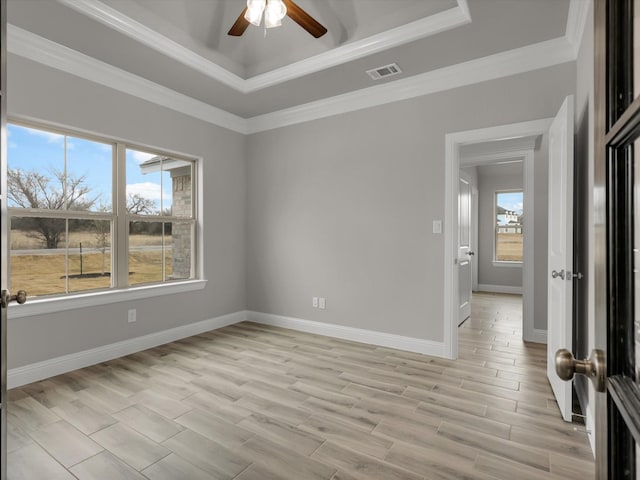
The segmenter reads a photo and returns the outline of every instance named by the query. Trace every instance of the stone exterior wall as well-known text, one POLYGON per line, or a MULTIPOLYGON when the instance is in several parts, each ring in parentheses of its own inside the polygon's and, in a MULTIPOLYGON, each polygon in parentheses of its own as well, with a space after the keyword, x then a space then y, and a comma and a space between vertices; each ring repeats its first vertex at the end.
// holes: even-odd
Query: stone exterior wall
MULTIPOLYGON (((171 278, 180 279, 191 277, 191 241, 192 229, 190 223, 174 223, 172 226, 172 271, 171 278)), ((180 217, 190 218, 192 210, 192 181, 190 167, 171 170, 173 199, 172 200, 172 215, 180 217)))

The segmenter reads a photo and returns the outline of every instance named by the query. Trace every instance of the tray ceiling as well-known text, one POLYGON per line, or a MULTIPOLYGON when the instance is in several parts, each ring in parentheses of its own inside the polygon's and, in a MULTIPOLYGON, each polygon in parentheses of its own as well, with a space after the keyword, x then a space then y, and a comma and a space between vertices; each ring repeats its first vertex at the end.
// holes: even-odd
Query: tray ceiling
MULTIPOLYGON (((287 18, 282 27, 266 31, 251 25, 243 37, 229 37, 226 33, 244 7, 243 0, 9 0, 8 17, 11 32, 20 32, 19 37, 50 41, 111 66, 237 116, 247 118, 350 93, 380 84, 391 83, 466 62, 562 37, 567 33, 570 0, 383 0, 295 0, 298 4, 328 28, 329 33, 320 39, 315 39, 287 18), (365 70, 397 62, 404 72, 400 75, 376 83, 366 75, 365 70)), ((10 34, 9 51, 26 57, 19 45, 12 47, 10 34)))

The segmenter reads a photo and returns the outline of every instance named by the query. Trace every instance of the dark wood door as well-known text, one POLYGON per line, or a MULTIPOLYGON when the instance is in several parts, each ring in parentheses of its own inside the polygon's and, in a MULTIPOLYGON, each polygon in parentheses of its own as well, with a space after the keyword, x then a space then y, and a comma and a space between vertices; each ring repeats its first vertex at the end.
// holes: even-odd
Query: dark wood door
POLYGON ((640 354, 640 323, 636 304, 639 299, 640 241, 640 61, 640 47, 633 48, 640 43, 640 26, 634 31, 634 19, 640 15, 640 0, 597 0, 595 6, 595 164, 596 274, 596 328, 605 339, 608 377, 606 392, 597 398, 597 442, 598 478, 623 479, 636 480, 637 445, 640 440, 640 385, 636 365, 640 366, 637 358, 640 354))

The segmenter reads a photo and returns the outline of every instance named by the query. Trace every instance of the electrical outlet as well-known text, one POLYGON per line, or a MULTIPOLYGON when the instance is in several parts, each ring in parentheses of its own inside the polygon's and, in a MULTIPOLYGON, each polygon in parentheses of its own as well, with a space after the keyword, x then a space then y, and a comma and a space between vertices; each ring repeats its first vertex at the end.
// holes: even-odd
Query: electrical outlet
POLYGON ((321 309, 325 309, 326 307, 326 299, 324 297, 320 297, 319 300, 319 308, 321 309))
POLYGON ((318 308, 318 297, 313 297, 312 300, 312 305, 314 308, 318 308))
POLYGON ((136 309, 132 309, 128 310, 128 323, 132 323, 136 322, 136 309))

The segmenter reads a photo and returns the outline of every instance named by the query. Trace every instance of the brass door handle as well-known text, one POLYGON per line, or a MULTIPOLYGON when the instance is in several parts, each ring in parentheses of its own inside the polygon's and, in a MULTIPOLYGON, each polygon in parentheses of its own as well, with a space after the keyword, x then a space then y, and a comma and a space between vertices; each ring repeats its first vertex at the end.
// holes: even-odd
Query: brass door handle
POLYGON ((0 305, 2 308, 6 308, 10 302, 16 302, 19 304, 24 304, 27 299, 27 293, 23 290, 19 290, 16 295, 11 295, 8 290, 2 290, 1 295, 0 305))
POLYGON ((585 375, 593 382, 595 390, 599 392, 604 392, 605 388, 606 368, 604 351, 596 349, 592 350, 590 357, 585 360, 576 360, 571 352, 566 349, 561 349, 556 352, 555 359, 555 369, 560 379, 567 381, 572 380, 575 374, 580 374, 585 375))

